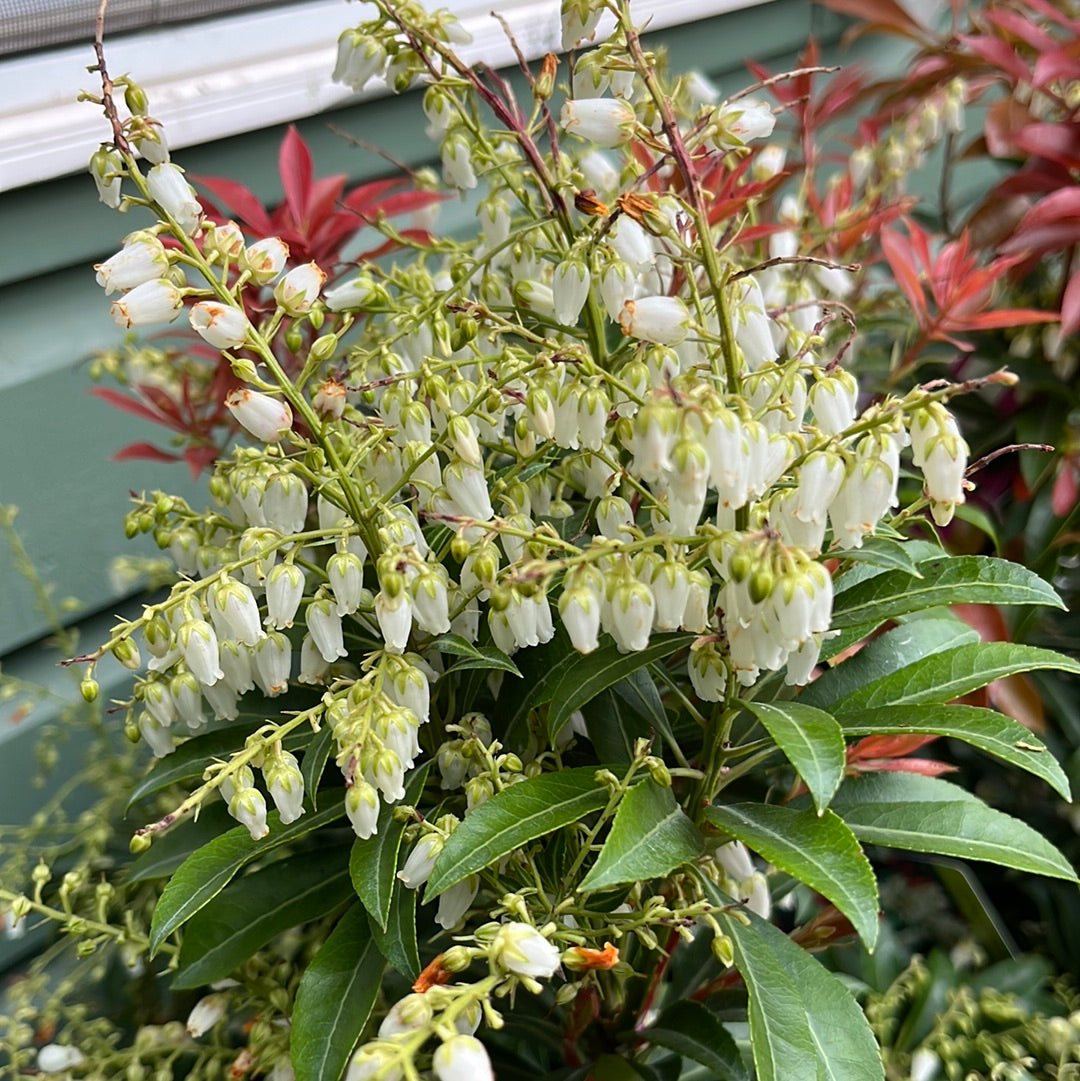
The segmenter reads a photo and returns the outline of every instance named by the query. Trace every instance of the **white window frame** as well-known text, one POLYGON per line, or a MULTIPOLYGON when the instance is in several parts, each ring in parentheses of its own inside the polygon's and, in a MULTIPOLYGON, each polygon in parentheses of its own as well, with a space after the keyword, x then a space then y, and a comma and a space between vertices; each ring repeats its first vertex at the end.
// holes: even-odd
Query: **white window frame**
MULTIPOLYGON (((330 81, 339 33, 371 16, 371 5, 345 3, 340 0, 313 0, 307 3, 151 29, 106 40, 106 58, 112 77, 129 72, 147 91, 153 116, 162 122, 171 148, 194 145, 312 115, 355 101, 387 94, 385 86, 372 86, 359 96, 330 81)), ((0 61, 0 192, 83 170, 93 150, 108 135, 106 124, 91 104, 75 100, 81 90, 95 91, 95 77, 85 70, 94 60, 90 46, 81 44, 0 61)), ((559 49, 559 0, 499 0, 498 7, 529 60, 559 49)), ((446 4, 475 40, 460 53, 469 62, 483 61, 496 68, 514 63, 514 54, 491 10, 493 0, 450 0, 446 4)), ((772 2, 768 0, 637 0, 634 13, 653 30, 772 2)))

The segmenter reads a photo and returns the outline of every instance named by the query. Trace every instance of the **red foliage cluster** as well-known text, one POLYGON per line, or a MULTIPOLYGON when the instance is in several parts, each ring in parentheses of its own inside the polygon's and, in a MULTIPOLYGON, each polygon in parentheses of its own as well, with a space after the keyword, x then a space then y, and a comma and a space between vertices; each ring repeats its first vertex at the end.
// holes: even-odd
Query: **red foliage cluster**
MULTIPOLYGON (((311 151, 295 127, 290 127, 282 141, 278 160, 283 202, 269 209, 246 186, 227 178, 193 177, 193 181, 213 198, 200 199, 208 219, 219 224, 232 218, 252 240, 278 236, 289 246, 288 268, 314 261, 332 278, 342 267, 342 249, 359 231, 377 220, 424 209, 446 196, 415 188, 406 177, 379 179, 347 190, 347 176, 315 177, 311 151)), ((91 392, 118 408, 171 430, 182 447, 178 454, 143 441, 129 444, 115 456, 119 460, 135 458, 162 461, 185 461, 194 476, 214 462, 238 428, 224 404, 227 393, 240 384, 219 352, 206 346, 192 333, 188 340, 166 352, 179 385, 178 391, 167 391, 148 382, 132 382, 128 393, 100 386, 91 392)), ((293 349, 282 345, 278 359, 287 372, 300 369, 313 334, 307 321, 295 324, 300 336, 293 349)), ((253 324, 274 308, 250 288, 243 297, 253 324)), ((396 243, 391 239, 359 255, 348 266, 378 257, 394 250, 396 243)), ((419 243, 429 243, 429 234, 419 229, 402 229, 398 236, 419 243)))

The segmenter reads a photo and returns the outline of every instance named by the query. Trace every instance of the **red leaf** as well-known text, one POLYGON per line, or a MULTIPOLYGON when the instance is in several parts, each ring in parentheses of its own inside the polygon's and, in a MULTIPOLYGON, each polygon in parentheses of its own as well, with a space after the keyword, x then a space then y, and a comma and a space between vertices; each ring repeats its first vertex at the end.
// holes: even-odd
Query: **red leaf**
POLYGON ((262 237, 272 236, 275 231, 270 218, 257 198, 245 186, 224 178, 202 177, 191 177, 193 181, 209 191, 255 233, 262 237))
POLYGON ((364 216, 372 216, 377 209, 378 202, 383 195, 400 186, 402 182, 400 178, 375 180, 355 188, 347 194, 343 202, 343 206, 364 216))
POLYGON ((895 759, 881 759, 861 761, 853 768, 860 772, 907 772, 934 777, 947 773, 956 771, 957 767, 937 760, 914 758, 899 758, 895 759))
POLYGON ((928 35, 924 27, 913 19, 897 0, 822 0, 823 6, 838 12, 856 17, 892 30, 896 33, 921 41, 927 41, 928 35))
POLYGON ((1048 251, 1065 250, 1080 241, 1080 220, 1063 222, 1059 224, 1050 224, 1016 233, 1001 245, 999 249, 1002 254, 1007 255, 1022 253, 1031 255, 1044 253, 1048 251))
POLYGON ((306 219, 313 169, 313 165, 310 151, 294 125, 290 125, 279 149, 279 170, 286 203, 297 226, 302 226, 306 219))
POLYGON ((1080 328, 1080 268, 1071 277, 1062 297, 1061 310, 1061 324, 1060 331, 1063 338, 1073 334, 1080 328))
POLYGON ((1057 43, 1055 39, 1037 26, 1030 20, 1016 13, 1002 10, 992 10, 985 13, 986 20, 1004 31, 1009 35, 1022 41, 1040 53, 1053 49, 1057 43))
POLYGON ((212 464, 219 455, 219 449, 213 446, 199 445, 201 446, 190 446, 183 451, 183 457, 187 463, 194 479, 197 479, 202 470, 212 464))
POLYGON ((1036 87, 1046 90, 1054 81, 1071 82, 1080 79, 1080 62, 1075 52, 1076 44, 1074 41, 1072 50, 1059 48, 1040 54, 1034 68, 1033 81, 1036 87))
POLYGON ((913 258, 910 242, 895 230, 888 229, 881 232, 880 240, 882 249, 898 283, 922 326, 925 322, 927 311, 924 294, 920 282, 918 271, 913 258))
POLYGON ((1031 83, 1031 70, 1010 45, 998 38, 987 35, 960 35, 958 39, 979 57, 1012 76, 1014 81, 1031 83))
POLYGON ((864 737, 848 750, 848 762, 853 765, 865 759, 873 759, 894 758, 910 754, 938 738, 938 736, 921 733, 902 735, 881 735, 864 737))
POLYGON ((112 457, 112 461, 137 460, 152 460, 162 462, 175 462, 180 460, 176 455, 165 452, 146 442, 138 442, 125 446, 112 457))
POLYGON ((111 405, 120 410, 157 424, 166 424, 178 431, 183 430, 181 426, 145 405, 125 395, 107 388, 94 387, 89 391, 92 395, 106 401, 111 405))
POLYGON ((1080 491, 1078 487, 1076 471, 1068 459, 1063 459, 1059 462, 1057 475, 1052 490, 1051 507, 1055 516, 1063 518, 1071 512, 1076 505, 1080 491))
POLYGON ((948 320, 949 327, 956 330, 966 331, 995 329, 1046 322, 1056 322, 1059 317, 1057 313, 1037 311, 1028 309, 1007 309, 981 313, 969 316, 959 316, 948 320))
POLYGON ((450 195, 443 193, 411 190, 392 194, 380 201, 375 209, 377 213, 382 213, 389 217, 404 213, 412 212, 423 209, 433 204, 448 199, 450 195))

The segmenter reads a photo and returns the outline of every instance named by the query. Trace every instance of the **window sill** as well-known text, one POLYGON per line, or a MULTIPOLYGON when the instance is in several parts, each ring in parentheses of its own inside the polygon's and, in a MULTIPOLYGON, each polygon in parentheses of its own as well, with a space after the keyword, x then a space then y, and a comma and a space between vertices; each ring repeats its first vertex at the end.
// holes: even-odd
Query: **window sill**
MULTIPOLYGON (((130 72, 147 90, 154 116, 163 122, 171 147, 191 146, 315 114, 359 99, 349 89, 330 82, 339 33, 365 18, 365 7, 334 0, 313 0, 302 5, 234 15, 214 20, 126 35, 107 43, 106 57, 111 74, 130 72)), ((88 46, 77 46, 0 61, 0 80, 9 90, 0 115, 0 191, 16 188, 82 170, 107 131, 103 120, 94 121, 94 107, 75 100, 81 90, 94 90, 94 77, 85 70, 92 56, 88 46)), ((553 0, 507 0, 499 6, 526 56, 532 59, 559 48, 559 4, 553 0)), ((515 62, 513 52, 491 10, 490 0, 451 0, 448 5, 475 39, 461 54, 470 62, 482 60, 495 68, 515 62)), ((641 0, 636 15, 656 30, 766 3, 772 0, 641 0)), ((372 86, 362 97, 386 95, 385 86, 372 86)))

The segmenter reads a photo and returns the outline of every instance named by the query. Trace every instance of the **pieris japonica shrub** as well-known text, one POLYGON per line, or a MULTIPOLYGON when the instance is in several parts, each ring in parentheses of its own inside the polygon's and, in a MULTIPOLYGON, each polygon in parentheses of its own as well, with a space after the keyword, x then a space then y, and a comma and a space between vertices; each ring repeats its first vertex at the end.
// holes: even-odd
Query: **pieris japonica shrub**
MULTIPOLYGON (((307 1079, 660 1076, 883 1078, 875 1037, 851 993, 806 951, 838 935, 876 943, 879 900, 865 845, 916 849, 1072 880, 1070 864, 1035 831, 938 776, 925 759, 871 757, 866 740, 952 736, 1036 776, 1067 798, 1068 779, 1040 741, 1005 715, 954 701, 1005 673, 1080 666, 1048 649, 981 641, 947 610, 949 604, 1061 605, 1052 588, 1026 569, 991 557, 953 557, 932 539, 964 502, 977 469, 949 406, 957 395, 1011 379, 1006 373, 871 398, 860 391, 854 330, 842 318, 851 269, 794 252, 761 252, 753 223, 766 192, 741 166, 776 122, 772 108, 756 93, 717 102, 699 77, 666 77, 623 4, 608 10, 608 37, 595 45, 600 5, 564 3, 565 60, 545 56, 523 101, 497 73, 471 71, 454 52, 461 33, 447 13, 376 0, 374 18, 342 36, 335 76, 356 88, 379 76, 398 92, 416 84, 446 184, 476 201, 478 236, 441 237, 343 276, 313 261, 294 264, 282 239, 207 220, 179 164, 135 158, 145 117, 122 121, 104 79, 112 135, 92 166, 103 200, 140 220, 120 252, 97 268, 118 324, 141 329, 182 319, 227 360, 236 383, 221 400, 244 434, 212 465, 206 507, 160 492, 137 498, 128 531, 151 533, 176 564, 172 590, 81 661, 91 697, 95 662, 110 653, 136 674, 116 719, 159 760, 144 778, 123 778, 147 824, 135 831, 133 876, 167 878, 141 942, 172 988, 200 993, 183 1030, 156 1037, 186 1076, 219 1076, 198 1040, 232 1048, 231 1075, 307 1079), (816 898, 817 916, 793 929, 783 908, 794 895, 816 898), (731 178, 732 210, 718 215, 703 176, 731 178)), ((91 1046, 62 1068, 100 1077, 91 1046)))

